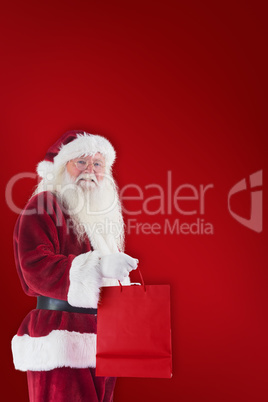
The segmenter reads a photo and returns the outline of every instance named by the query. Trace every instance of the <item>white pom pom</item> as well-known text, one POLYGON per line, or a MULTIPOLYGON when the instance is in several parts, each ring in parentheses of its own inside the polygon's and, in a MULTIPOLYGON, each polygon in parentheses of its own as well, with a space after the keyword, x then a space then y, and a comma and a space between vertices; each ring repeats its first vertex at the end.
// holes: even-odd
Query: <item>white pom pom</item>
POLYGON ((47 175, 48 174, 53 172, 54 164, 52 162, 46 161, 41 161, 37 166, 37 171, 38 175, 42 178, 46 177, 47 175))

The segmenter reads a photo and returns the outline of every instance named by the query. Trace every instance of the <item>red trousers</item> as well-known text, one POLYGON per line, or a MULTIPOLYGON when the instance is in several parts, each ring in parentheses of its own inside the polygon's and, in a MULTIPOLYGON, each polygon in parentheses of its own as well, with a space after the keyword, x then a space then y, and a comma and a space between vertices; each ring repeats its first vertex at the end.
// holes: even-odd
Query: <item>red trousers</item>
POLYGON ((113 402, 113 396, 116 378, 112 377, 95 377, 95 369, 92 368, 80 369, 65 367, 47 371, 28 371, 27 373, 29 396, 30 402, 113 402))

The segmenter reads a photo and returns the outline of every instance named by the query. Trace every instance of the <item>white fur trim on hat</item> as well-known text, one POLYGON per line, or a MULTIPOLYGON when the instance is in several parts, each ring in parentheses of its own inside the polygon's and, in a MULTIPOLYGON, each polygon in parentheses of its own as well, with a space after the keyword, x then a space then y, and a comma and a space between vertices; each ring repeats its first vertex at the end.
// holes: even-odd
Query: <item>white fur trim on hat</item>
POLYGON ((54 161, 55 167, 63 165, 70 160, 74 159, 83 155, 88 155, 86 156, 95 155, 98 151, 104 156, 106 165, 110 168, 115 160, 116 154, 114 149, 110 142, 105 138, 101 136, 84 133, 85 134, 78 134, 76 139, 71 142, 67 144, 62 146, 57 156, 55 156, 54 161))
POLYGON ((54 330, 46 336, 38 337, 32 337, 26 334, 22 336, 15 335, 12 340, 12 349, 14 365, 17 370, 26 371, 46 371, 61 367, 83 368, 90 367, 96 367, 96 334, 81 333, 73 331, 61 330, 54 330))

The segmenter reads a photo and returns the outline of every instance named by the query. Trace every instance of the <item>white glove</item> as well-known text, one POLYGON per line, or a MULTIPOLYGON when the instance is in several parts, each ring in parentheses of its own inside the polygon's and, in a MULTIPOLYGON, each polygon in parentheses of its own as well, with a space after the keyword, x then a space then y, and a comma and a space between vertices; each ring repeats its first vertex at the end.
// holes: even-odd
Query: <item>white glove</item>
POLYGON ((106 278, 112 278, 121 281, 126 277, 127 277, 132 270, 137 268, 139 260, 133 258, 128 255, 124 253, 120 252, 120 253, 111 254, 101 257, 99 267, 101 275, 106 278))

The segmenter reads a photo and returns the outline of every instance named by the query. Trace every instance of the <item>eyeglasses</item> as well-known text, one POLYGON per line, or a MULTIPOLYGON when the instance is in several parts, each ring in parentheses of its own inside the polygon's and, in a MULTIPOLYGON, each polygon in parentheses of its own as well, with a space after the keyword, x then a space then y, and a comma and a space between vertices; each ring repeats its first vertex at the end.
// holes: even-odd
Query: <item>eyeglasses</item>
POLYGON ((105 166, 103 162, 99 160, 97 160, 92 163, 91 162, 81 158, 79 159, 73 160, 73 162, 77 168, 77 169, 81 171, 85 171, 88 167, 89 166, 93 166, 93 170, 96 172, 98 172, 102 171, 105 166))

